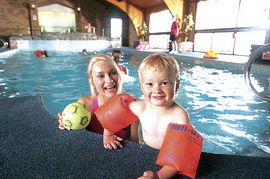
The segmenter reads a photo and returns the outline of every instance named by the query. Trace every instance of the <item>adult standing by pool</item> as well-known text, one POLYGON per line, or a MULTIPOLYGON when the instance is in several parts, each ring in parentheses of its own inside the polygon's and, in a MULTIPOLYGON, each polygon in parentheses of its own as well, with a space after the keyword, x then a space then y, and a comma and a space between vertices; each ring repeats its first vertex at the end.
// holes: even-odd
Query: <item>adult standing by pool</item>
POLYGON ((173 21, 171 26, 170 37, 170 38, 172 49, 169 53, 173 54, 177 54, 178 52, 178 45, 176 39, 177 39, 180 26, 179 24, 180 22, 177 15, 173 17, 173 21))

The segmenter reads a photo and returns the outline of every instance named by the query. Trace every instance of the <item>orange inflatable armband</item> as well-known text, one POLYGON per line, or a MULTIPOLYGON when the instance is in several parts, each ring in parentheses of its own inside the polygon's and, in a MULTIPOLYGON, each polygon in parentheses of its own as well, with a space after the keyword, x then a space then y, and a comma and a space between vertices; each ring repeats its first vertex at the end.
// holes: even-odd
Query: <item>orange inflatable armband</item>
POLYGON ((188 176, 192 178, 195 178, 198 165, 202 149, 203 140, 203 136, 190 124, 174 124, 170 123, 167 130, 163 143, 158 156, 156 163, 161 166, 167 165, 172 167, 176 169, 180 174, 188 176))
POLYGON ((119 94, 114 96, 113 96, 104 104, 95 111, 96 116, 99 121, 103 127, 114 133, 120 130, 121 129, 126 127, 131 124, 139 118, 129 109, 129 104, 131 101, 135 101, 135 98, 134 98, 127 94, 119 94))

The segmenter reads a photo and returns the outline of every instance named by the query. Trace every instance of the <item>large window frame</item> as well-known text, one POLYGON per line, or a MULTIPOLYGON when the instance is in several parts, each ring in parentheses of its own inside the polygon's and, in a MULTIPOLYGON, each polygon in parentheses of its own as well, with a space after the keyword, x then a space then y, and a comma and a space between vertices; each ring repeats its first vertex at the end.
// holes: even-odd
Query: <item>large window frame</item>
POLYGON ((72 31, 76 31, 76 22, 75 13, 74 9, 73 9, 56 3, 44 6, 38 8, 38 15, 39 25, 41 28, 41 32, 51 32, 68 33, 72 31))
POLYGON ((169 10, 167 9, 165 10, 163 10, 156 12, 150 14, 149 29, 149 44, 150 48, 157 49, 168 49, 169 47, 169 34, 171 26, 172 20, 172 16, 169 10), (162 21, 162 25, 161 23, 162 21))
POLYGON ((199 51, 203 52, 210 49, 216 50, 217 52, 225 54, 240 55, 250 55, 250 49, 252 44, 264 44, 265 38, 266 33, 269 26, 269 11, 270 3, 266 0, 252 1, 254 0, 209 0, 207 1, 202 1, 198 2, 196 20, 194 43, 194 51, 199 51))

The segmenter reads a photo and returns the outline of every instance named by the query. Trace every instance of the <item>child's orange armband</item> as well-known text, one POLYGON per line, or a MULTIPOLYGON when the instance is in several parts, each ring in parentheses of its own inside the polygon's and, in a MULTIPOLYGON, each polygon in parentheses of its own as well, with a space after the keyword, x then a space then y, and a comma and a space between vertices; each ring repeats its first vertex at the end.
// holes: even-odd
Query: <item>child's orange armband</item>
POLYGON ((127 94, 117 94, 119 95, 112 96, 108 101, 95 111, 96 116, 99 121, 103 127, 114 133, 120 130, 121 129, 126 127, 131 124, 139 118, 129 109, 129 104, 131 101, 135 101, 135 98, 134 98, 127 94))
POLYGON ((167 130, 163 143, 158 156, 156 163, 161 166, 167 165, 172 167, 176 169, 180 174, 188 176, 192 178, 195 178, 198 165, 202 149, 203 139, 202 135, 190 124, 182 125, 184 124, 174 124, 170 123, 167 130))

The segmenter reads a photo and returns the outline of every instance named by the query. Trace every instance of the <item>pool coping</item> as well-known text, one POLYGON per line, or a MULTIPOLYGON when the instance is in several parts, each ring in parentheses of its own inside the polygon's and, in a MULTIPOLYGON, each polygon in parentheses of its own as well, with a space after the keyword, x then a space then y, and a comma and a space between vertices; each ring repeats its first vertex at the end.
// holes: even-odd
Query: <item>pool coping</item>
MULTIPOLYGON (((244 70, 246 63, 249 59, 249 56, 232 55, 224 54, 219 54, 217 59, 211 59, 203 58, 204 53, 200 52, 184 52, 180 53, 174 54, 169 54, 170 55, 174 57, 176 59, 187 63, 191 62, 198 65, 203 64, 214 65, 216 64, 233 65, 243 70, 244 70)), ((149 54, 154 53, 167 53, 168 55, 168 50, 156 49, 141 50, 139 51, 133 48, 128 47, 124 47, 120 49, 123 49, 127 51, 137 52, 149 54)), ((265 69, 270 70, 270 65, 257 64, 253 64, 252 66, 257 69, 265 69)))
MULTIPOLYGON (((197 52, 184 52, 176 54, 171 54, 169 55, 181 57, 192 58, 209 61, 219 61, 224 62, 237 63, 242 64, 247 62, 248 58, 247 56, 226 55, 219 55, 219 58, 217 59, 207 59, 203 58, 203 53, 197 52), (238 58, 237 59, 237 60, 234 59, 238 58), (240 61, 239 59, 240 57, 240 61)), ((0 49, 0 57, 4 55, 4 56, 8 56, 13 54, 17 52, 19 49, 1 48, 0 49)), ((137 52, 157 53, 160 52, 164 53, 168 53, 169 52, 168 50, 160 49, 150 49, 146 50, 139 51, 137 52)), ((125 47, 121 47, 121 49, 123 49, 133 51, 137 51, 135 48, 125 47)))
POLYGON ((14 54, 18 52, 18 49, 3 48, 0 48, 0 58, 8 58, 8 57, 13 55, 14 54))
MULTIPOLYGON (((179 60, 181 60, 187 62, 192 61, 196 64, 200 64, 204 63, 211 64, 231 64, 237 66, 243 70, 245 66, 247 61, 249 60, 249 56, 229 55, 224 54, 220 54, 218 55, 218 59, 211 59, 203 58, 204 53, 200 52, 181 52, 183 53, 174 54, 170 54, 170 55, 179 60)), ((153 49, 143 50, 139 51, 134 48, 128 47, 123 47, 119 48, 128 51, 144 53, 150 54, 153 53, 168 53, 168 50, 160 49, 153 49)), ((8 58, 8 57, 13 55, 18 52, 19 49, 13 49, 8 48, 4 49, 0 49, 0 59, 3 58, 8 58)), ((270 65, 257 64, 253 64, 254 68, 270 70, 270 65)), ((107 48, 106 51, 107 49, 109 50, 111 48, 107 48)))

